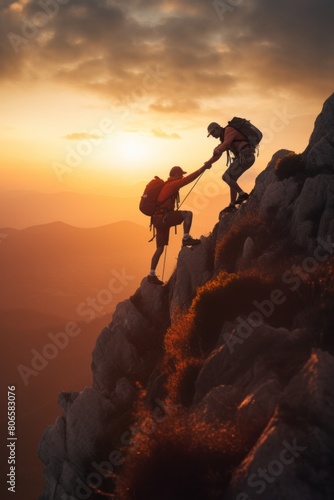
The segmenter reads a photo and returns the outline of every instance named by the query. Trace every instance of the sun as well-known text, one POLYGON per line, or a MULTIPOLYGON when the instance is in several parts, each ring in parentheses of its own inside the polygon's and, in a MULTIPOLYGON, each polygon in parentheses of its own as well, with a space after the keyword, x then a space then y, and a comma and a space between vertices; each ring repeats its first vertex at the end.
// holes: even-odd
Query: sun
POLYGON ((149 155, 150 149, 146 139, 145 138, 134 133, 127 133, 119 137, 117 141, 116 150, 117 156, 123 161, 134 163, 139 162, 141 163, 149 159, 149 155))
POLYGON ((99 164, 103 170, 105 169, 110 170, 110 167, 114 172, 121 171, 123 176, 127 172, 144 172, 150 170, 150 166, 157 155, 159 151, 155 142, 148 134, 146 135, 142 132, 122 132, 106 138, 99 145, 94 152, 94 157, 95 165, 99 164))

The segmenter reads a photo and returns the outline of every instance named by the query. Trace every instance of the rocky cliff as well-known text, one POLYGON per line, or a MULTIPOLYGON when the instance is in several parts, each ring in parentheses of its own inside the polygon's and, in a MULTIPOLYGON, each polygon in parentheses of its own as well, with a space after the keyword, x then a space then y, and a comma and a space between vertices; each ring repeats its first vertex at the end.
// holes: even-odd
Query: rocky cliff
POLYGON ((44 500, 102 498, 101 491, 113 498, 138 500, 189 499, 249 499, 328 500, 334 497, 332 466, 334 462, 334 332, 334 216, 334 93, 325 103, 305 151, 299 155, 285 150, 278 151, 256 181, 250 200, 236 212, 226 214, 198 247, 181 249, 175 272, 165 287, 152 286, 144 279, 134 295, 118 305, 111 322, 99 335, 92 357, 93 384, 78 393, 61 393, 58 399, 63 415, 46 430, 40 444, 39 455, 45 467, 45 487, 44 500))

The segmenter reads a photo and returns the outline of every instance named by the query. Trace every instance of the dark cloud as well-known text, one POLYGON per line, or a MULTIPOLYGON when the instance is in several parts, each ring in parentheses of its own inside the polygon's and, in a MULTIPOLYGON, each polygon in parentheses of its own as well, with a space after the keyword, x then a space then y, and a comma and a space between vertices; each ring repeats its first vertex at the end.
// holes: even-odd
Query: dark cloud
POLYGON ((282 0, 278 2, 267 2, 263 0, 252 1, 252 8, 248 9, 247 13, 243 13, 242 5, 240 9, 241 21, 243 28, 236 40, 236 46, 239 57, 236 67, 240 70, 244 68, 245 73, 252 80, 258 79, 264 89, 270 87, 293 89, 304 94, 316 93, 319 87, 327 86, 331 90, 334 73, 333 57, 334 49, 334 40, 333 31, 331 27, 334 16, 334 3, 329 0, 321 0, 317 3, 313 0, 282 0))
POLYGON ((0 47, 1 79, 50 80, 90 91, 121 103, 145 97, 149 99, 149 110, 161 113, 191 112, 201 110, 204 100, 221 96, 236 95, 239 91, 262 94, 269 90, 286 89, 299 95, 309 96, 332 91, 334 72, 333 56, 334 42, 332 23, 334 16, 334 2, 330 0, 283 0, 276 2, 265 0, 216 1, 188 0, 172 1, 134 0, 126 2, 114 0, 68 0, 68 4, 60 4, 55 0, 16 2, 6 0, 1 7, 3 21, 0 47), (165 77, 151 76, 158 66, 165 77), (54 15, 41 7, 43 3, 54 8, 54 15))

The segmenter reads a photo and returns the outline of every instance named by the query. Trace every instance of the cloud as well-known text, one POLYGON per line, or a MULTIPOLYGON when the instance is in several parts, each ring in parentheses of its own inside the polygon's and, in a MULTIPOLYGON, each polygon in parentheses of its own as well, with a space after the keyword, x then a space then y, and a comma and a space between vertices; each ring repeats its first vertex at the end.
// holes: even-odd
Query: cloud
POLYGON ((334 79, 332 21, 334 14, 334 3, 330 0, 303 0, 272 2, 261 0, 230 2, 191 0, 172 1, 132 0, 125 2, 118 0, 69 0, 65 6, 54 0, 48 2, 58 6, 54 15, 44 13, 44 26, 37 27, 38 18, 42 24, 43 3, 30 0, 6 1, 0 9, 3 18, 0 54, 2 79, 30 81, 45 80, 91 92, 115 103, 144 102, 150 112, 162 114, 190 114, 207 110, 207 101, 218 99, 231 99, 242 94, 259 96, 284 89, 296 96, 310 97, 332 92, 334 79), (154 79, 150 74, 158 65, 166 77, 154 79))
POLYGON ((165 132, 159 128, 156 128, 151 130, 151 132, 154 137, 165 139, 181 139, 180 135, 176 133, 171 133, 169 134, 165 132))
POLYGON ((74 132, 76 133, 69 134, 63 137, 64 139, 71 140, 77 140, 75 141, 82 140, 90 139, 93 140, 100 140, 104 139, 104 136, 85 132, 79 133, 81 132, 74 132))

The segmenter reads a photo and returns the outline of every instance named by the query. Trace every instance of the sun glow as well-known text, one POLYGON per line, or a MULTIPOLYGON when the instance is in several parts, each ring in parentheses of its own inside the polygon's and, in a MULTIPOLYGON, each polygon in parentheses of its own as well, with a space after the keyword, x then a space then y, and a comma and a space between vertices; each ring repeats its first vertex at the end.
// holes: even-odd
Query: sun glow
POLYGON ((144 138, 139 136, 135 134, 127 134, 119 138, 116 149, 117 154, 121 160, 133 163, 138 162, 142 162, 148 160, 149 156, 150 149, 147 142, 144 138))

